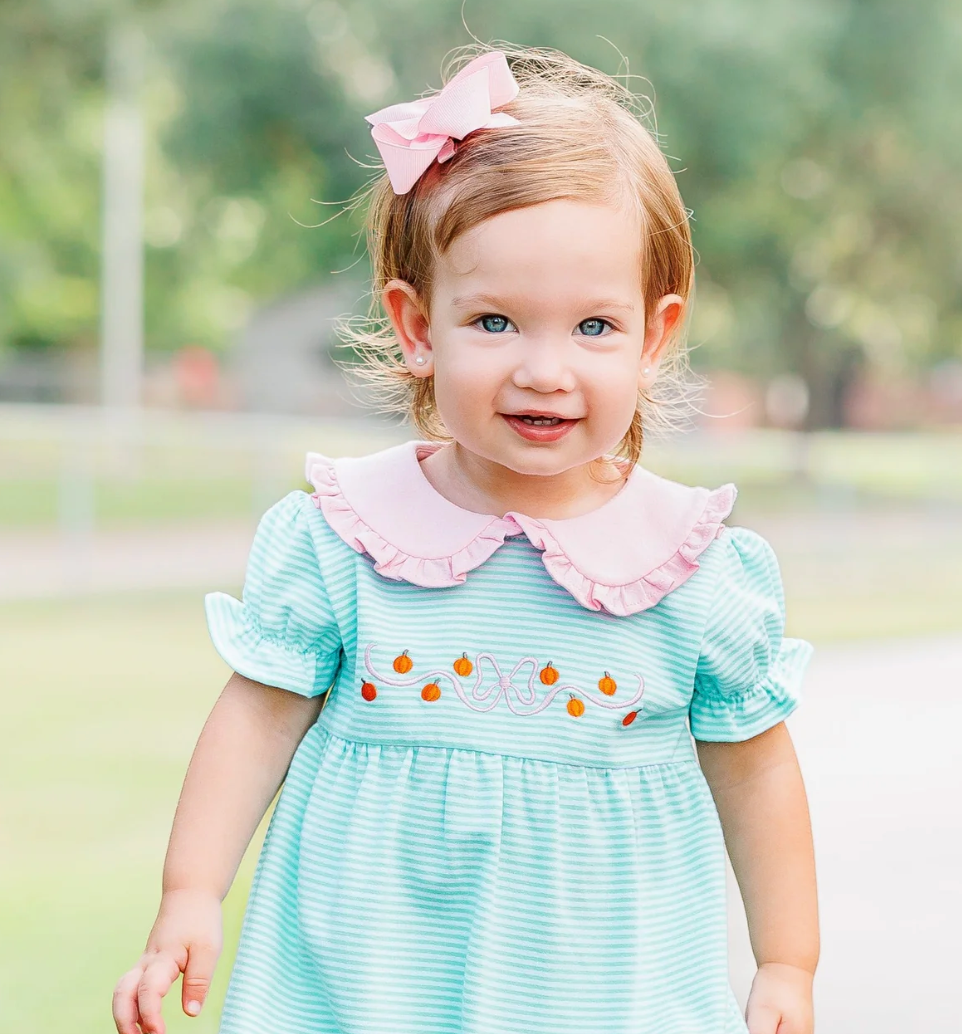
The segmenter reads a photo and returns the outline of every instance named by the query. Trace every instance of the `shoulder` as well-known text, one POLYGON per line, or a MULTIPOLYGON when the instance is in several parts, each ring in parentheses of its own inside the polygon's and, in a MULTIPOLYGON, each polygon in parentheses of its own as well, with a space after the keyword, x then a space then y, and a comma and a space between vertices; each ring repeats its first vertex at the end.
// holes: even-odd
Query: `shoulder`
POLYGON ((332 550, 344 545, 341 539, 335 535, 319 509, 314 497, 306 491, 298 489, 290 492, 271 506, 259 520, 252 548, 252 555, 288 555, 295 553, 316 562, 319 557, 329 554, 332 550))
POLYGON ((724 524, 716 539, 706 551, 705 560, 710 561, 722 569, 741 569, 758 567, 768 569, 774 567, 777 571, 778 565, 777 556, 770 542, 758 532, 748 527, 724 524))
POLYGON ((303 525, 306 521, 310 510, 314 509, 310 496, 306 491, 298 489, 292 491, 270 506, 259 520, 259 528, 276 531, 282 533, 289 531, 292 526, 303 525))
POLYGON ((310 538, 312 525, 316 520, 317 509, 310 495, 304 489, 293 490, 269 507, 258 521, 257 537, 262 539, 305 538, 310 538))
POLYGON ((785 594, 779 564, 773 547, 765 537, 750 528, 726 525, 719 536, 702 556, 702 588, 710 602, 706 616, 709 629, 716 626, 731 631, 744 622, 767 621, 783 622, 785 610, 785 594))
POLYGON ((685 584, 700 569, 700 559, 720 533, 735 501, 736 487, 729 483, 713 489, 682 484, 637 466, 632 469, 623 487, 604 506, 577 518, 528 522, 545 532, 545 564, 551 574, 553 564, 558 568, 558 579, 582 604, 623 617, 649 609, 685 584))

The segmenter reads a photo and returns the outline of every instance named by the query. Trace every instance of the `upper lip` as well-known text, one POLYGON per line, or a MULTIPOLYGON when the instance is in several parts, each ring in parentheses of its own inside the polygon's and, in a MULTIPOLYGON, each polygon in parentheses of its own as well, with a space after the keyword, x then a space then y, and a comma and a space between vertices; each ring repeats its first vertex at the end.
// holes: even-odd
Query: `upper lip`
POLYGON ((521 416, 536 417, 551 419, 555 418, 563 420, 571 420, 578 419, 578 417, 564 415, 547 411, 532 409, 525 409, 527 410, 513 411, 504 413, 503 415, 521 417, 521 416))

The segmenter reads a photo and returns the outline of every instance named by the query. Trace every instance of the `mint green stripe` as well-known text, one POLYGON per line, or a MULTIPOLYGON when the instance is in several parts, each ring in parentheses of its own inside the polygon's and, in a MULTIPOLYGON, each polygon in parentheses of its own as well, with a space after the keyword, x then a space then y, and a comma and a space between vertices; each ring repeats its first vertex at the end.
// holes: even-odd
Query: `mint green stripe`
MULTIPOLYGON (((622 619, 585 610, 547 576, 538 552, 522 537, 510 540, 460 586, 434 590, 388 581, 333 533, 306 494, 294 492, 266 513, 254 538, 242 602, 216 592, 206 598, 211 637, 225 660, 246 676, 308 696, 334 689, 293 759, 259 862, 221 1025, 223 1034, 719 1034, 747 1032, 728 984, 724 847, 718 818, 692 740, 740 740, 772 727, 796 706, 810 644, 784 638, 784 602, 777 563, 765 539, 746 529, 730 529, 708 548, 695 575, 650 611, 622 619), (469 694, 474 675, 458 682, 470 703, 458 698, 452 664, 463 652, 494 679, 477 655, 491 654, 505 678, 525 656, 555 667, 586 706, 580 718, 569 715, 567 690, 536 715, 512 714, 505 695, 485 714, 469 694), (618 682, 614 702, 629 700, 639 673, 646 681, 639 717, 627 728, 620 723, 628 708, 605 710, 591 701, 606 670, 618 682), (439 672, 440 700, 424 701, 419 688, 439 672), (406 649, 414 665, 409 676, 393 671, 392 660, 406 649), (361 698, 361 680, 375 682, 375 701, 361 698), (364 669, 364 652, 370 644, 378 679, 364 669), (390 683, 417 677, 413 687, 390 683)), ((535 679, 536 705, 551 688, 535 679)))

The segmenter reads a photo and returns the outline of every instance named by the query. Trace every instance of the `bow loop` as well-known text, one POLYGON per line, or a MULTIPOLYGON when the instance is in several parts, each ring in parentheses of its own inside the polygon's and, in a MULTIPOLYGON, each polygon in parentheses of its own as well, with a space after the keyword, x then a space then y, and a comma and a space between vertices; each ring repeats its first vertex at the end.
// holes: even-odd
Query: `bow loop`
POLYGON ((497 128, 518 124, 518 120, 505 113, 492 113, 493 109, 509 103, 520 91, 502 52, 495 51, 480 56, 469 63, 436 95, 411 102, 395 104, 368 115, 366 119, 372 126, 372 136, 384 163, 393 190, 398 194, 406 193, 434 160, 445 161, 454 155, 454 142, 481 128, 497 128))

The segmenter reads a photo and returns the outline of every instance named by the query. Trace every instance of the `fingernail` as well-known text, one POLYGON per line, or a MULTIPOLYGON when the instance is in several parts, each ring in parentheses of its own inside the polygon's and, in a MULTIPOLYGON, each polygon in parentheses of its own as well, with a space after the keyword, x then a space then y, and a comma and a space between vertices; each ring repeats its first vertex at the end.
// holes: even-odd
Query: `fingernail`
POLYGON ((191 1015, 195 1015, 199 1014, 201 1007, 201 1003, 197 1001, 189 1001, 187 1004, 186 1011, 191 1015))

